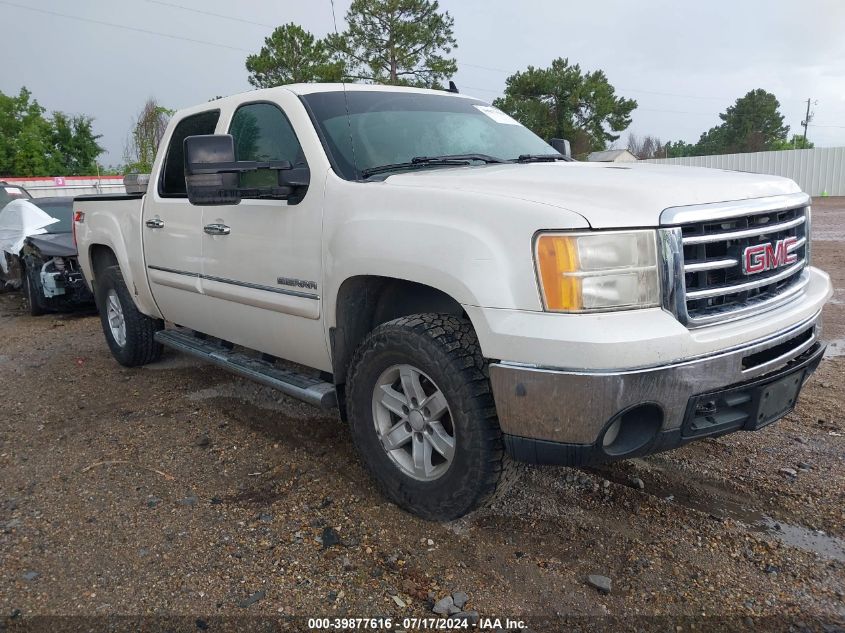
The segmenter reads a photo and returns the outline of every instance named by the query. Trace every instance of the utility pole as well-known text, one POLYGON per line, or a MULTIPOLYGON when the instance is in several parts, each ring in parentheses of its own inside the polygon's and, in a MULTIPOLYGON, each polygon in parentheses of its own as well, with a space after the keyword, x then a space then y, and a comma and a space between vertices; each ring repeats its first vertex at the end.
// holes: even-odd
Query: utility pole
POLYGON ((811 102, 811 98, 807 98, 807 106, 805 120, 800 123, 804 127, 803 142, 803 147, 806 148, 807 142, 807 129, 812 117, 810 111, 811 102))

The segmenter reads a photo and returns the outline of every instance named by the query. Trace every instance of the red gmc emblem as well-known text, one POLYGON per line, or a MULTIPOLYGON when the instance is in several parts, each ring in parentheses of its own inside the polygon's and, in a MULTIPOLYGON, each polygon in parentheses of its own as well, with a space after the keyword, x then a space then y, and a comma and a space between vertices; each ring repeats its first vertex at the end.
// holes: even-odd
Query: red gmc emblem
POLYGON ((750 246, 743 250, 743 274, 750 275, 760 273, 795 263, 799 257, 791 250, 798 241, 797 237, 789 237, 775 242, 750 246))

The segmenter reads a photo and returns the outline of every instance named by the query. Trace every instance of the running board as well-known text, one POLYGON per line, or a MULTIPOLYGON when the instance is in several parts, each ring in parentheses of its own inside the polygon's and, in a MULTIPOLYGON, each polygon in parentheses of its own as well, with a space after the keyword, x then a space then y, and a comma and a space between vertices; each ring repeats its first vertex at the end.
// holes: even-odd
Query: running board
POLYGON ((332 384, 304 374, 280 368, 271 363, 226 348, 218 344, 212 339, 205 339, 175 330, 161 330, 155 334, 155 340, 163 345, 212 363, 229 370, 239 375, 276 389, 285 394, 321 408, 329 409, 337 406, 336 390, 332 384))

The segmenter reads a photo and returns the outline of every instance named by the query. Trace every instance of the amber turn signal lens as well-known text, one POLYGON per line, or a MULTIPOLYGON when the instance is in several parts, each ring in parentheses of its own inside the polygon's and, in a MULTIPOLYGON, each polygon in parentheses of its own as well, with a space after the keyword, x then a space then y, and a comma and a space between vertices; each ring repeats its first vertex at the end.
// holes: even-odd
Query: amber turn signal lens
POLYGON ((579 267, 577 242, 574 237, 559 235, 541 235, 537 242, 537 262, 546 310, 578 311, 582 308, 581 280, 577 277, 565 275, 578 271, 579 267))

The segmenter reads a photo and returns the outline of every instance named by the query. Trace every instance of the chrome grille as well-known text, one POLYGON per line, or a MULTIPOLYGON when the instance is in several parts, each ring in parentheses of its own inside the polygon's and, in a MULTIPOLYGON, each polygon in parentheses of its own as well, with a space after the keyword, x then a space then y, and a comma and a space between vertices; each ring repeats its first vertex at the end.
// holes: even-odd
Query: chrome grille
POLYGON ((693 221, 683 222, 672 230, 676 244, 675 276, 683 278, 683 284, 677 284, 674 306, 680 320, 692 326, 703 325, 753 314, 796 296, 807 283, 806 267, 809 260, 809 211, 807 196, 785 196, 787 204, 757 205, 752 209, 744 209, 745 205, 738 203, 732 213, 717 204, 708 218, 707 207, 701 207, 698 213, 677 212, 678 220, 693 215, 693 221), (795 238, 795 242, 789 245, 787 252, 795 257, 796 262, 754 274, 744 274, 742 261, 746 247, 773 244, 787 238, 795 238))

